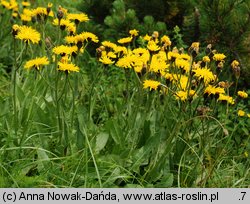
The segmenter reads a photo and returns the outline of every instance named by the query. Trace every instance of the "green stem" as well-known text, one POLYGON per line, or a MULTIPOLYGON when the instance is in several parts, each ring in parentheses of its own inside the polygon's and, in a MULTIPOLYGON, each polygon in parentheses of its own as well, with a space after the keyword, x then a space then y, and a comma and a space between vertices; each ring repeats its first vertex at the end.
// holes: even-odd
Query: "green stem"
POLYGON ((17 69, 18 71, 17 64, 17 60, 16 45, 16 41, 14 38, 14 67, 12 71, 13 85, 13 103, 14 119, 14 123, 15 137, 17 138, 18 125, 17 110, 17 104, 16 99, 17 101, 16 95, 16 91, 17 75, 17 69))
MULTIPOLYGON (((61 122, 60 106, 59 102, 58 91, 59 78, 60 74, 58 71, 57 74, 55 85, 55 98, 57 113, 58 129, 60 135, 62 127, 61 122)), ((61 136, 59 140, 60 142, 61 144, 61 138, 62 140, 61 136)))
POLYGON ((99 184, 100 188, 104 187, 103 186, 101 180, 100 174, 99 171, 95 158, 93 151, 91 147, 90 141, 89 141, 86 130, 85 131, 85 127, 82 127, 83 132, 86 140, 87 145, 91 155, 95 168, 99 184))
MULTIPOLYGON (((75 109, 75 91, 70 82, 70 80, 67 80, 70 88, 72 92, 72 107, 71 122, 71 127, 73 130, 74 125, 74 121, 75 109)), ((76 86, 75 88, 77 88, 76 86)))

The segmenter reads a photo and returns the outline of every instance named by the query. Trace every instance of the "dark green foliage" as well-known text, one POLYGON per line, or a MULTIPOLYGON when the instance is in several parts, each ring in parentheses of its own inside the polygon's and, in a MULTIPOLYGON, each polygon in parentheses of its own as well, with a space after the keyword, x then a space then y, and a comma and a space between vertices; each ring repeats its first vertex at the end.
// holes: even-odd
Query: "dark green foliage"
MULTIPOLYGON (((194 0, 193 5, 194 11, 192 15, 186 16, 184 24, 185 32, 184 34, 186 42, 190 43, 194 41, 200 41, 204 47, 208 44, 212 44, 213 48, 220 51, 226 53, 228 61, 232 61, 233 59, 237 59, 240 61, 243 74, 249 76, 250 71, 249 62, 249 56, 250 20, 250 1, 248 0, 234 1, 236 0, 206 0, 198 1, 194 0)), ((245 78, 245 82, 244 86, 249 86, 249 81, 248 83, 245 78)))

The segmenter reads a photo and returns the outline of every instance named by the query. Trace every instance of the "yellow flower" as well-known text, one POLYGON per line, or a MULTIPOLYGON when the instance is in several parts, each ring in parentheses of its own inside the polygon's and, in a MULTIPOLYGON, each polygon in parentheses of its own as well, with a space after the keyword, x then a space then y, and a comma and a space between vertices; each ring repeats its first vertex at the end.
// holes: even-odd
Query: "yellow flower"
POLYGON ((116 44, 109 41, 103 41, 102 44, 105 48, 106 47, 110 48, 114 50, 118 47, 117 46, 116 44))
POLYGON ((239 117, 241 117, 245 116, 246 113, 242 110, 238 110, 238 113, 237 113, 239 117))
POLYGON ((73 14, 68 14, 67 17, 68 20, 74 20, 77 25, 79 22, 85 22, 89 21, 89 19, 87 15, 85 13, 75 14, 71 13, 73 14))
POLYGON ((225 93, 225 92, 224 88, 212 86, 213 85, 208 85, 204 91, 204 94, 212 95, 210 94, 215 95, 220 95, 225 93))
POLYGON ((26 43, 32 42, 33 43, 38 43, 40 40, 40 33, 36 31, 36 30, 31 27, 25 26, 19 26, 19 31, 17 35, 16 34, 16 38, 22 40, 26 43))
POLYGON ((176 92, 176 95, 175 96, 177 100, 179 100, 183 101, 187 100, 188 96, 188 92, 186 91, 180 91, 176 92))
POLYGON ((43 7, 38 7, 34 9, 33 9, 32 13, 33 11, 33 16, 37 16, 38 18, 41 17, 48 16, 48 15, 52 17, 53 17, 53 13, 50 9, 49 12, 49 14, 47 8, 43 7))
POLYGON ((213 59, 213 60, 218 61, 222 61, 227 57, 223 54, 217 53, 218 54, 214 54, 213 59))
POLYGON ((114 52, 116 53, 127 54, 128 52, 127 48, 123 46, 118 46, 114 47, 114 52))
MULTIPOLYGON (((71 27, 75 27, 74 23, 70 22, 70 20, 66 19, 61 19, 60 22, 60 27, 62 30, 67 29, 69 28, 67 27, 73 28, 71 27)), ((53 20, 53 25, 54 25, 58 26, 59 24, 59 19, 57 18, 53 20)))
POLYGON ((118 43, 122 44, 126 44, 131 42, 133 38, 131 37, 124 37, 126 38, 122 38, 118 40, 118 43))
POLYGON ((79 72, 80 68, 79 70, 79 67, 71 63, 66 63, 58 62, 58 70, 60 71, 64 71, 66 73, 75 72, 79 72))
POLYGON ((24 14, 20 14, 20 17, 23 22, 30 22, 32 19, 32 17, 24 14))
POLYGON ((160 50, 160 48, 156 43, 156 42, 152 40, 151 39, 148 43, 147 47, 149 51, 154 51, 152 52, 160 50))
POLYGON ((118 67, 125 68, 132 68, 133 65, 135 60, 136 56, 130 53, 129 54, 124 56, 121 58, 120 57, 116 64, 118 67))
POLYGON ((150 63, 150 68, 149 70, 153 72, 158 73, 162 71, 166 71, 164 70, 170 66, 166 63, 166 57, 165 52, 160 52, 158 53, 153 55, 150 63))
POLYGON ((189 96, 193 97, 197 95, 195 93, 197 92, 194 90, 189 90, 189 96))
POLYGON ((200 44, 199 42, 193 42, 190 48, 190 50, 192 50, 196 52, 197 54, 199 52, 199 48, 200 44))
POLYGON ((192 71, 196 74, 193 75, 199 79, 199 80, 203 79, 205 84, 207 84, 214 81, 215 79, 215 77, 213 73, 207 68, 197 68, 197 69, 192 71))
POLYGON ((143 84, 143 88, 145 89, 150 88, 150 90, 154 89, 155 91, 161 83, 157 81, 151 80, 144 80, 143 84))
POLYGON ((191 44, 191 48, 198 49, 200 44, 199 42, 194 42, 191 44))
POLYGON ((98 37, 94 34, 90 32, 84 32, 80 34, 83 38, 83 39, 87 41, 91 40, 92 42, 97 43, 99 42, 98 37))
POLYGON ((25 65, 24 66, 25 69, 30 69, 34 68, 38 70, 40 70, 41 67, 45 65, 48 65, 49 63, 48 58, 46 57, 41 57, 37 58, 27 61, 25 65))
POLYGON ((229 96, 222 94, 220 94, 218 100, 219 101, 227 101, 228 103, 233 105, 235 102, 233 98, 229 96))
POLYGON ((238 96, 240 96, 242 98, 247 98, 248 96, 248 94, 244 91, 239 91, 237 92, 238 96))
POLYGON ((184 72, 188 72, 190 69, 190 62, 184 59, 178 58, 175 60, 175 63, 176 67, 180 68, 184 70, 186 71, 184 72))
POLYGON ((77 53, 78 49, 77 46, 71 46, 73 47, 69 46, 61 45, 60 46, 54 47, 52 51, 54 53, 58 55, 71 55, 73 53, 77 53))
POLYGON ((161 43, 162 43, 166 46, 171 46, 172 43, 171 42, 170 38, 168 36, 164 35, 161 39, 161 43))
POLYGON ((139 31, 135 29, 132 30, 131 31, 130 29, 129 34, 134 37, 139 35, 139 33, 138 35, 139 31))
POLYGON ((8 2, 9 1, 1 0, 1 5, 7 9, 9 10, 18 11, 18 2, 17 4, 16 0, 12 0, 8 2))
POLYGON ((18 14, 17 12, 13 12, 12 15, 13 18, 15 18, 19 15, 18 14))
POLYGON ((142 62, 144 61, 138 61, 134 62, 134 65, 133 65, 135 72, 140 73, 141 73, 142 70, 145 64, 145 63, 142 62))
POLYGON ((30 2, 26 1, 22 1, 22 5, 25 7, 29 7, 31 5, 30 2))
POLYGON ((167 53, 168 59, 168 60, 172 60, 173 58, 173 60, 177 58, 180 58, 180 53, 179 55, 178 51, 172 50, 174 51, 171 51, 167 53))
POLYGON ((92 33, 88 32, 81 32, 83 33, 73 36, 67 36, 65 37, 65 41, 70 44, 72 43, 82 46, 82 44, 84 41, 88 41, 90 40, 96 43, 100 42, 99 41, 97 36, 92 33))
POLYGON ((113 64, 115 62, 113 61, 106 55, 103 56, 98 60, 104 64, 109 65, 109 64, 113 64))
POLYGON ((47 8, 51 8, 53 5, 54 4, 50 2, 47 4, 47 8))
POLYGON ((238 65, 240 64, 237 60, 235 60, 231 63, 231 67, 234 69, 240 66, 238 65))
POLYGON ((203 62, 205 62, 209 63, 210 62, 210 58, 208 56, 204 56, 203 58, 203 62))
POLYGON ((175 82, 178 86, 180 89, 185 90, 186 90, 188 82, 188 77, 184 75, 180 75, 182 76, 178 76, 177 79, 175 75, 175 82))
POLYGON ((147 34, 142 38, 146 41, 150 41, 151 39, 151 37, 147 34))
POLYGON ((188 54, 183 53, 179 55, 179 58, 189 61, 190 61, 191 58, 190 57, 188 54))
POLYGON ((174 78, 173 74, 167 73, 166 72, 163 76, 164 78, 170 81, 173 81, 174 79, 174 78))
POLYGON ((19 25, 15 24, 12 26, 12 35, 15 37, 17 34, 19 30, 19 25))

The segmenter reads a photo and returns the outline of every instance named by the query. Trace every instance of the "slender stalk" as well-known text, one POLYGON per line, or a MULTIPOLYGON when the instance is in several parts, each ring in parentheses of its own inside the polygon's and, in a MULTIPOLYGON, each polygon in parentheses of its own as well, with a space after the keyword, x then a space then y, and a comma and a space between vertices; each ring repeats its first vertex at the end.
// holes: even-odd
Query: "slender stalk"
MULTIPOLYGON (((58 91, 58 87, 60 76, 59 78, 60 74, 58 71, 57 73, 55 85, 55 99, 56 105, 57 115, 58 127, 58 131, 60 135, 61 133, 62 127, 61 120, 60 107, 59 100, 58 91)), ((59 139, 60 143, 61 141, 61 136, 59 139)))
MULTIPOLYGON (((70 80, 67 80, 70 88, 72 92, 72 107, 71 122, 71 127, 73 130, 74 125, 74 121, 75 111, 75 91, 70 82, 70 80)), ((76 86, 75 88, 77 88, 76 86)))
POLYGON ((99 171, 95 158, 94 154, 92 150, 90 142, 88 138, 87 133, 85 129, 85 127, 82 127, 83 132, 86 140, 87 145, 91 155, 95 168, 99 184, 100 188, 104 187, 103 186, 101 180, 100 174, 99 171))
POLYGON ((17 64, 17 58, 16 43, 16 39, 14 39, 14 66, 12 71, 13 87, 13 104, 14 120, 14 126, 15 136, 17 139, 18 126, 17 109, 17 104, 16 100, 17 100, 16 96, 16 92, 17 76, 17 69, 18 71, 17 64))

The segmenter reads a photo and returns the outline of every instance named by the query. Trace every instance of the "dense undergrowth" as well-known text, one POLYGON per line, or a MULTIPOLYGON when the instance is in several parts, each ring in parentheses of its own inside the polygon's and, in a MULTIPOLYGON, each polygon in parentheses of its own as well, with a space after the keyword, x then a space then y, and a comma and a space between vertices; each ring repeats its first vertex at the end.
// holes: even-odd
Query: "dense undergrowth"
MULTIPOLYGON (((94 33, 84 30, 82 25, 89 21, 87 14, 79 12, 74 8, 74 4, 66 6, 42 2, 35 4, 13 0, 7 1, 2 0, 0 25, 4 29, 1 33, 0 94, 0 187, 249 187, 249 155, 250 151, 249 138, 250 113, 248 99, 249 91, 238 86, 241 72, 241 65, 237 60, 229 61, 225 55, 211 45, 201 47, 199 42, 195 42, 185 48, 175 47, 168 35, 156 31, 141 35, 139 30, 134 29, 127 32, 127 36, 112 42, 108 39, 101 40, 94 33)), ((174 37, 182 39, 177 29, 174 37)))

